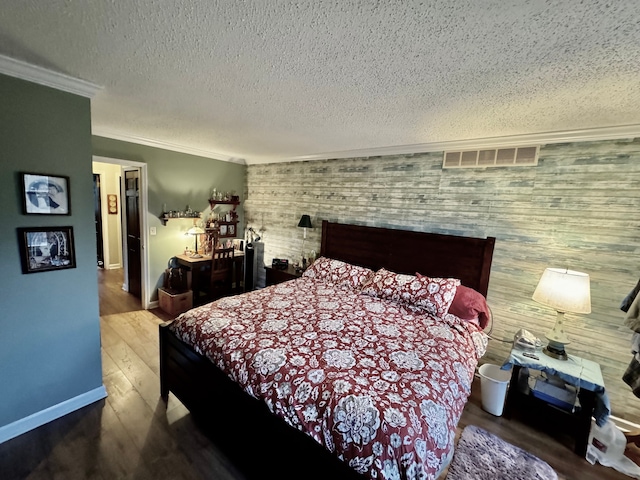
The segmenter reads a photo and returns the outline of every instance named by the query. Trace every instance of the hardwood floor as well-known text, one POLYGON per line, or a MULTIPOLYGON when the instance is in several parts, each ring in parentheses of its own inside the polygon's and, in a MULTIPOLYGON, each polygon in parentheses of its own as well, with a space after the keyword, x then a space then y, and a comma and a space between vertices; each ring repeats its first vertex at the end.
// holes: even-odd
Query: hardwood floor
MULTIPOLYGON (((101 271, 99 275, 102 342, 103 380, 108 392, 107 398, 0 445, 0 479, 183 479, 248 480, 256 478, 285 478, 276 469, 267 467, 261 471, 249 467, 257 461, 249 450, 245 461, 235 460, 225 452, 224 442, 200 429, 184 406, 172 396, 166 406, 159 396, 158 325, 170 318, 160 310, 146 311, 140 309, 139 301, 121 290, 122 271, 101 271)), ((569 444, 561 438, 555 438, 514 420, 492 416, 481 409, 479 384, 474 384, 473 393, 460 421, 459 431, 470 423, 485 429, 547 461, 558 472, 560 480, 620 480, 630 478, 612 469, 598 465, 593 466, 573 453, 569 444)), ((296 478, 310 478, 305 473, 296 478)))

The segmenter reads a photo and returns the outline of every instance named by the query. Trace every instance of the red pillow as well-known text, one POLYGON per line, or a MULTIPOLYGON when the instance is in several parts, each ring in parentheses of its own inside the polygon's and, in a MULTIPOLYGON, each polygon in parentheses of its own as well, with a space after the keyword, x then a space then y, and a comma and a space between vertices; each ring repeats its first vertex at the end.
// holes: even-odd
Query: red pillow
POLYGON ((457 288, 453 301, 449 309, 449 313, 454 315, 463 320, 472 321, 477 319, 481 328, 485 328, 489 321, 489 309, 484 296, 475 290, 460 284, 457 288))

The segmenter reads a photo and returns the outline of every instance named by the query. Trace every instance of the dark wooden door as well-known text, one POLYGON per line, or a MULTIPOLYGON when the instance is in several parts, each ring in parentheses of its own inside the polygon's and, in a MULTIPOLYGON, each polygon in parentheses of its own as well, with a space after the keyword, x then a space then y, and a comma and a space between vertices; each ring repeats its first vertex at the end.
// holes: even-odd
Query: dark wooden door
POLYGON ((129 293, 141 299, 141 242, 139 202, 139 171, 135 170, 125 171, 126 218, 128 279, 129 293))
POLYGON ((97 263, 98 267, 104 268, 104 260, 103 239, 102 222, 100 188, 100 174, 93 174, 94 205, 95 213, 95 226, 97 250, 97 263))

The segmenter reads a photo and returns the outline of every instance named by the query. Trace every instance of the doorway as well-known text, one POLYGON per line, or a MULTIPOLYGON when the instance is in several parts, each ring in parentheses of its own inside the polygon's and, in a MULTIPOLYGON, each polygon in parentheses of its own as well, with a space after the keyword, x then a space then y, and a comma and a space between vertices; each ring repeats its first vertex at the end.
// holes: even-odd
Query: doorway
POLYGON ((97 249, 97 266, 104 269, 104 251, 102 225, 101 197, 100 182, 100 174, 93 173, 94 206, 95 225, 97 249))
POLYGON ((142 275, 141 266, 142 262, 141 257, 141 232, 140 209, 139 201, 140 191, 139 183, 140 177, 140 173, 138 169, 131 169, 127 167, 124 169, 125 183, 125 206, 126 244, 126 265, 127 263, 126 275, 129 293, 139 298, 141 297, 141 291, 142 275))
POLYGON ((102 174, 100 191, 103 233, 102 243, 105 269, 122 269, 122 289, 140 299, 141 308, 149 309, 150 299, 149 294, 148 251, 144 246, 148 244, 147 229, 147 169, 144 163, 113 158, 93 156, 94 173, 105 171, 110 182, 102 174), (107 215, 105 211, 106 194, 120 193, 117 211, 118 215, 107 215), (109 192, 105 192, 108 184, 109 192))

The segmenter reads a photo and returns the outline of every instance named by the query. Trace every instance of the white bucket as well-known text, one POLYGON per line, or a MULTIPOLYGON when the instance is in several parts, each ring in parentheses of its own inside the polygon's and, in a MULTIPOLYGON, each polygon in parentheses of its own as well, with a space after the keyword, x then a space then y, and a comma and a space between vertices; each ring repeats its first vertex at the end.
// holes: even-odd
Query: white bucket
POLYGON ((479 374, 481 378, 481 390, 482 408, 493 415, 498 416, 502 416, 506 395, 507 389, 511 376, 511 370, 502 370, 498 365, 488 364, 483 364, 479 369, 479 374))

